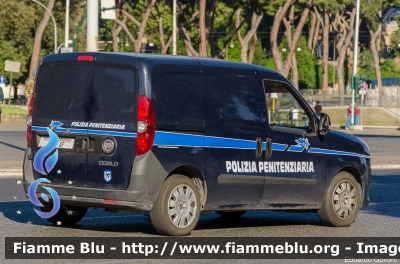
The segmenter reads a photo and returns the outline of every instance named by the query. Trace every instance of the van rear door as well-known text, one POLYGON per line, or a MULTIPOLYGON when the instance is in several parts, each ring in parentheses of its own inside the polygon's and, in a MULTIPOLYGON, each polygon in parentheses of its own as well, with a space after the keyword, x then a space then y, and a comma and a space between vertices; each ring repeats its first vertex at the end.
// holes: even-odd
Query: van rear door
POLYGON ((128 185, 133 161, 136 155, 136 125, 137 115, 136 96, 134 95, 135 81, 135 69, 129 66, 97 62, 96 69, 92 84, 93 89, 92 94, 92 108, 89 119, 88 136, 90 142, 88 152, 88 187, 119 189, 126 189, 128 185))
POLYGON ((35 88, 35 92, 32 133, 33 138, 32 151, 34 159, 34 178, 46 177, 54 184, 61 184, 65 185, 72 184, 75 186, 85 186, 87 181, 87 156, 86 149, 81 147, 83 144, 87 144, 87 129, 85 124, 89 122, 88 115, 90 111, 90 90, 92 79, 95 69, 90 63, 84 63, 76 61, 60 61, 56 62, 44 62, 41 64, 35 88), (47 150, 42 148, 49 142, 49 130, 52 135, 54 131, 60 142, 56 151, 52 148, 47 150), (52 156, 56 162, 53 168, 46 166, 46 163, 52 156), (81 124, 81 126, 71 127, 72 122, 81 124))
MULTIPOLYGON (((61 142, 58 148, 58 159, 53 169, 47 173, 47 178, 54 184, 59 184, 99 188, 126 189, 128 184, 132 163, 135 157, 136 145, 136 105, 134 92, 136 68, 134 66, 111 62, 121 58, 114 55, 98 54, 95 56, 89 56, 93 60, 81 61, 67 61, 43 62, 39 69, 38 81, 36 86, 35 107, 32 127, 34 140, 32 150, 34 157, 47 141, 49 124, 61 142)), ((49 152, 38 162, 42 167, 46 167, 46 160, 56 152, 49 152)), ((35 170, 35 178, 43 177, 35 170)))

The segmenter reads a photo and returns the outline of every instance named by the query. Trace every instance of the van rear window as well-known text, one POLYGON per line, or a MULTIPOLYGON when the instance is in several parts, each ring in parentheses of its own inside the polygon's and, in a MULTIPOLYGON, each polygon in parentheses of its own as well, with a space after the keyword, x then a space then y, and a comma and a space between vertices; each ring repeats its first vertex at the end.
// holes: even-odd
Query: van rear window
POLYGON ((115 123, 134 122, 135 113, 134 84, 135 77, 133 69, 112 64, 93 62, 62 62, 44 64, 40 67, 36 87, 35 116, 40 118, 51 119, 81 121, 112 122, 115 123))
POLYGON ((85 63, 78 66, 78 63, 54 63, 50 64, 43 64, 40 68, 37 81, 35 88, 35 116, 40 118, 66 120, 87 121, 87 114, 90 110, 90 94, 91 80, 94 70, 93 65, 85 63))

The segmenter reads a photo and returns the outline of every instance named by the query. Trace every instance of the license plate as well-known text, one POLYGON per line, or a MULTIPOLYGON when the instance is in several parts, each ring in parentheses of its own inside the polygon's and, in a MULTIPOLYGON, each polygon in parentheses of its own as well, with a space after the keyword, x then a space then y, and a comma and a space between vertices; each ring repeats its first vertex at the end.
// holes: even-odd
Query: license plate
MULTIPOLYGON (((59 138, 59 144, 57 148, 62 149, 73 149, 74 145, 75 138, 59 138)), ((49 141, 49 137, 40 137, 40 141, 39 142, 38 147, 44 147, 49 141)))

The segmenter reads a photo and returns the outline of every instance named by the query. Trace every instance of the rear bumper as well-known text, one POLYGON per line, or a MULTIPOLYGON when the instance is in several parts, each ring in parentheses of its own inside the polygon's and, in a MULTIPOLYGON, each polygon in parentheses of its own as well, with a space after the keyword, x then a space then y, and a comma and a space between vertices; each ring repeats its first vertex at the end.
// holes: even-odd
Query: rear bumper
MULTIPOLYGON (((108 208, 138 211, 150 211, 158 194, 159 189, 168 174, 162 167, 151 152, 146 154, 136 157, 133 166, 130 179, 129 184, 126 190, 99 189, 95 188, 78 187, 67 185, 43 184, 38 185, 43 186, 50 187, 56 191, 59 196, 61 203, 67 205, 72 205, 84 207, 91 207, 108 208), (151 171, 151 176, 147 173, 151 171), (151 170, 148 169, 151 165, 151 170)), ((32 160, 27 159, 31 152, 28 147, 25 151, 23 170, 23 186, 26 194, 31 183, 35 180, 33 172, 32 160)), ((43 192, 47 193, 43 187, 38 192, 43 192)), ((50 199, 52 197, 48 195, 50 199)))
MULTIPOLYGON (((61 203, 65 205, 72 205, 82 207, 91 207, 108 208, 129 210, 136 211, 150 211, 153 205, 154 201, 144 202, 139 202, 129 201, 128 198, 134 197, 137 193, 126 191, 115 191, 78 187, 67 187, 56 185, 47 184, 45 185, 39 184, 39 186, 43 186, 50 187, 58 193, 61 203)), ((25 181, 25 177, 23 183, 26 194, 27 193, 30 182, 25 181)), ((52 199, 52 198, 49 194, 49 198, 52 199)))

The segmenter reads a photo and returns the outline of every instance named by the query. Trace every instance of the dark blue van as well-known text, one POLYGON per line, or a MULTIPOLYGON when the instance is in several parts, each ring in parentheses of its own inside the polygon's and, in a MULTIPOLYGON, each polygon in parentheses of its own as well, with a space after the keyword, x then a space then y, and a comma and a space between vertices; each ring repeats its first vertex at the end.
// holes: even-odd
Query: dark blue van
MULTIPOLYGON (((45 177, 52 183, 46 184, 58 193, 62 204, 58 213, 47 219, 53 223, 74 224, 81 220, 89 207, 104 208, 112 212, 150 212, 151 222, 159 233, 167 235, 187 235, 195 228, 201 212, 215 211, 222 216, 239 217, 248 210, 316 211, 324 224, 331 226, 348 226, 354 221, 360 208, 369 205, 370 165, 370 153, 367 144, 357 137, 336 131, 330 131, 330 120, 326 114, 316 115, 301 95, 285 77, 275 71, 254 65, 202 58, 144 54, 110 53, 66 53, 46 56, 40 64, 34 95, 29 109, 26 152, 24 162, 24 188, 26 192, 33 181, 45 177)), ((53 208, 50 202, 40 209, 46 213, 53 208)))

